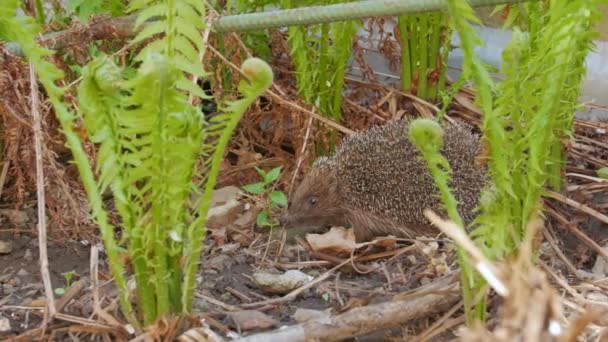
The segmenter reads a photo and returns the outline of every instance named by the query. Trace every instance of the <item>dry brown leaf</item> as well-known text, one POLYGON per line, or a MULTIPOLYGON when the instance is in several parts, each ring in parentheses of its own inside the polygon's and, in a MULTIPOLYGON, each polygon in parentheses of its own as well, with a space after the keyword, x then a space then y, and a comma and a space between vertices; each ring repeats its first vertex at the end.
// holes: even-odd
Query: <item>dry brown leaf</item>
POLYGON ((346 229, 342 227, 334 227, 329 232, 322 234, 306 234, 306 240, 314 251, 334 255, 350 254, 357 246, 353 229, 346 229))

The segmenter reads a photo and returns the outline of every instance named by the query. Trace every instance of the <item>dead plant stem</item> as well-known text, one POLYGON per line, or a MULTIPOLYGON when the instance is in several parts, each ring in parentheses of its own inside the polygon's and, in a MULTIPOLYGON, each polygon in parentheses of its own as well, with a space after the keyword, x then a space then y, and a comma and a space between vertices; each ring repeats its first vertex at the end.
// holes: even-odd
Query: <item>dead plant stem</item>
POLYGON ((37 82, 34 69, 31 61, 29 66, 31 101, 31 112, 33 117, 34 127, 34 139, 35 147, 36 169, 37 195, 38 221, 38 239, 40 267, 44 288, 48 306, 48 316, 50 320, 55 316, 56 310, 52 284, 50 277, 48 262, 46 226, 44 175, 43 164, 42 138, 41 118, 39 110, 40 101, 39 103, 37 82))

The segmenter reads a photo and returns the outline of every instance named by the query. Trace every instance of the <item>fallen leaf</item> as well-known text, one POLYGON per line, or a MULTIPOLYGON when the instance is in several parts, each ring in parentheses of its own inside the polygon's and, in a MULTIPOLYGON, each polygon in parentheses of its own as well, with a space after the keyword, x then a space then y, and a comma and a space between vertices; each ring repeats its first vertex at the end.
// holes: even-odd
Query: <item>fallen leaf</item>
POLYGON ((334 227, 329 232, 322 234, 307 234, 306 239, 314 251, 333 255, 350 254, 357 246, 353 229, 346 229, 342 227, 334 227))

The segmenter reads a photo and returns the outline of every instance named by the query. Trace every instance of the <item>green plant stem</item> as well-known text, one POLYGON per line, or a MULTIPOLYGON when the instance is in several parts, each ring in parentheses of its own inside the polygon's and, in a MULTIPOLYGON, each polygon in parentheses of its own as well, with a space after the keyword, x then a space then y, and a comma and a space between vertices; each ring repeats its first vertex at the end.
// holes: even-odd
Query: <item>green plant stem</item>
MULTIPOLYGON (((336 119, 340 120, 342 117, 341 107, 342 107, 344 83, 344 79, 347 67, 346 62, 351 52, 351 48, 342 48, 337 60, 341 61, 335 65, 336 71, 332 80, 333 97, 332 112, 336 113, 336 119)), ((341 24, 341 38, 348 41, 339 43, 338 46, 352 45, 352 38, 355 31, 355 24, 352 22, 345 22, 341 24)))
POLYGON ((431 77, 428 83, 428 99, 436 99, 438 94, 438 76, 443 66, 439 61, 441 60, 440 55, 440 38, 443 27, 443 13, 433 13, 429 14, 430 24, 430 34, 431 34, 429 50, 428 54, 431 73, 431 77))
POLYGON ((398 26, 400 34, 401 46, 401 80, 402 90, 408 92, 412 85, 412 70, 411 66, 410 39, 410 34, 408 31, 408 16, 403 15, 398 17, 398 26))
POLYGON ((418 92, 417 96, 424 99, 428 99, 428 92, 429 94, 428 85, 428 60, 429 56, 428 45, 428 41, 429 27, 428 23, 429 19, 429 14, 423 14, 419 16, 418 26, 419 32, 418 38, 419 40, 418 46, 420 50, 419 55, 419 72, 418 92))
MULTIPOLYGON (((169 271, 167 263, 167 248, 165 244, 168 239, 168 230, 165 226, 164 214, 169 207, 164 204, 172 199, 167 198, 166 179, 170 176, 168 170, 169 166, 166 159, 167 153, 166 148, 169 143, 166 139, 167 132, 165 132, 166 120, 165 96, 168 85, 167 82, 167 65, 159 63, 158 68, 160 83, 160 87, 158 103, 158 108, 157 127, 154 131, 155 138, 153 138, 152 147, 157 160, 154 164, 159 166, 158 174, 153 177, 153 191, 156 192, 152 210, 153 222, 152 236, 150 250, 154 256, 154 262, 155 290, 157 310, 157 316, 161 316, 167 314, 170 310, 169 283, 169 271)), ((167 46, 171 45, 171 41, 172 34, 167 34, 167 46)), ((168 20, 167 26, 172 28, 172 21, 168 20)), ((168 46, 167 50, 172 51, 168 46)), ((168 16, 169 19, 174 16, 168 16)))
POLYGON ((410 67, 412 71, 412 78, 411 91, 413 95, 418 95, 418 91, 420 80, 420 70, 419 66, 420 56, 419 36, 420 36, 418 21, 418 16, 411 15, 408 20, 409 26, 408 30, 410 34, 409 38, 410 42, 410 67))
POLYGON ((251 58, 244 62, 241 69, 248 81, 242 80, 239 89, 244 98, 228 103, 226 117, 216 119, 221 120, 221 130, 216 144, 212 154, 208 161, 209 168, 206 174, 206 179, 198 216, 188 228, 187 233, 187 242, 184 247, 184 275, 181 294, 182 313, 190 313, 192 305, 196 276, 201 253, 207 218, 207 213, 211 204, 211 200, 224 153, 232 135, 243 114, 252 103, 272 84, 273 76, 271 68, 264 62, 251 58))
POLYGON ((451 37, 451 31, 447 25, 444 25, 440 33, 440 41, 442 41, 441 48, 440 63, 438 82, 438 91, 442 91, 445 87, 448 63, 448 59, 450 51, 451 37))
POLYGON ((46 20, 45 19, 45 15, 44 11, 43 4, 42 0, 35 0, 36 14, 36 18, 39 24, 44 25, 46 20))

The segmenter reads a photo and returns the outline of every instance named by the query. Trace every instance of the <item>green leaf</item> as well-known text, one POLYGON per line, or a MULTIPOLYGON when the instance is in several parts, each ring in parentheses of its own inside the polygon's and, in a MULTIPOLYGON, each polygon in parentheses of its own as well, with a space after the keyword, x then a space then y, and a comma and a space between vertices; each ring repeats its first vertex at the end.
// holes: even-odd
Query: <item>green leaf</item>
POLYGON ((199 86, 184 78, 182 78, 176 82, 176 86, 178 89, 187 91, 197 96, 202 99, 209 99, 212 97, 208 95, 199 87, 199 86))
POLYGON ((273 182, 279 177, 281 172, 282 166, 278 166, 280 167, 277 167, 268 172, 264 177, 264 182, 267 184, 269 184, 273 182))
POLYGON ((268 220, 268 218, 269 216, 267 211, 260 211, 257 216, 256 220, 256 224, 261 227, 268 226, 270 225, 270 222, 268 220))
POLYGON ((263 179, 267 178, 266 177, 266 172, 264 170, 257 167, 254 167, 254 168, 261 177, 263 179))
POLYGON ((271 203, 279 206, 286 207, 288 203, 287 198, 283 192, 279 191, 274 191, 269 194, 269 196, 271 203))
POLYGON ((598 177, 605 179, 608 179, 608 167, 604 167, 600 169, 597 172, 598 177))
POLYGON ((249 184, 242 187, 244 190, 253 194, 260 194, 264 192, 265 191, 265 187, 264 183, 260 182, 257 183, 249 184))

